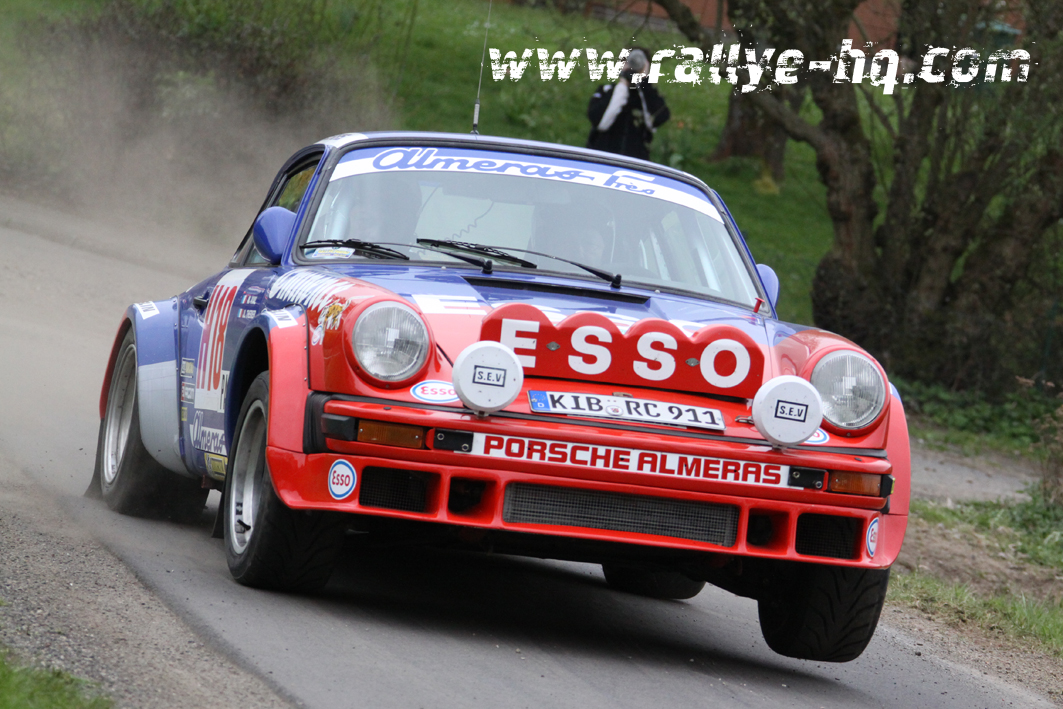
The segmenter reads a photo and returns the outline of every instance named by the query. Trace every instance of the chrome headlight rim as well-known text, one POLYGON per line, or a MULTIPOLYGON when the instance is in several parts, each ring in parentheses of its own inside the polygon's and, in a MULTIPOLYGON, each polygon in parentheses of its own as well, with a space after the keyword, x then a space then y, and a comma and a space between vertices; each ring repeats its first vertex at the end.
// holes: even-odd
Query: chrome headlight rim
POLYGON ((429 328, 423 317, 417 310, 398 300, 387 299, 374 301, 360 310, 349 327, 348 350, 352 361, 360 372, 375 382, 389 388, 403 385, 414 379, 425 370, 432 348, 432 340, 429 328), (366 362, 360 354, 358 340, 366 325, 368 316, 387 308, 397 309, 409 315, 418 327, 421 344, 420 354, 408 365, 396 373, 390 374, 374 369, 371 364, 366 362))
POLYGON ((890 391, 887 379, 880 365, 868 355, 853 349, 844 348, 828 351, 817 359, 808 376, 809 380, 819 393, 823 402, 823 424, 837 433, 850 436, 862 433, 873 427, 882 419, 890 399, 890 391), (876 393, 880 401, 878 405, 871 408, 858 418, 850 422, 839 422, 830 414, 834 413, 832 403, 833 397, 830 391, 825 391, 822 381, 817 382, 817 375, 822 372, 822 368, 842 357, 852 357, 864 361, 876 374, 875 380, 878 388, 876 393))

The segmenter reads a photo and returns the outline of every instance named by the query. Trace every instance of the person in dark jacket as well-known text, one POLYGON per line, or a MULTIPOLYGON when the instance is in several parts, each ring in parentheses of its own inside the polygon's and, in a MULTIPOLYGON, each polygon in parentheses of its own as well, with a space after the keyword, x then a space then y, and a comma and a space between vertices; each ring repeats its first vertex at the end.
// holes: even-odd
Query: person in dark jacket
POLYGON ((649 63, 646 53, 640 49, 635 49, 629 54, 617 84, 600 86, 591 98, 588 109, 588 117, 592 124, 587 146, 591 148, 645 159, 649 159, 649 145, 657 128, 668 120, 671 113, 656 88, 645 81, 649 63), (632 78, 637 74, 641 74, 641 81, 636 83, 632 78))

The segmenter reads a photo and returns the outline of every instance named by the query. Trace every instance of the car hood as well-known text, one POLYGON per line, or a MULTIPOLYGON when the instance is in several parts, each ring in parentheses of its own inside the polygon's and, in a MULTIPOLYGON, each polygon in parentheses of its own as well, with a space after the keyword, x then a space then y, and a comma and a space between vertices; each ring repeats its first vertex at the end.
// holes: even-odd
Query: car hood
POLYGON ((437 341, 452 360, 468 345, 478 340, 484 316, 503 305, 517 303, 533 305, 554 322, 580 312, 598 313, 613 322, 622 333, 638 321, 652 318, 669 321, 690 335, 707 325, 727 325, 737 328, 763 347, 769 345, 765 319, 737 306, 630 286, 614 289, 604 282, 497 271, 491 276, 459 269, 433 267, 383 268, 372 270, 361 267, 347 273, 398 295, 418 307, 428 320, 437 341))

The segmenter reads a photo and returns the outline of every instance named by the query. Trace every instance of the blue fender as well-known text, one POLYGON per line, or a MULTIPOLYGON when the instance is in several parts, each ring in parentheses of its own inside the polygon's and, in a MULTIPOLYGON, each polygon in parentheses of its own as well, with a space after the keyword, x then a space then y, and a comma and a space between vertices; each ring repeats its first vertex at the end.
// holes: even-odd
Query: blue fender
POLYGON ((127 317, 132 324, 137 350, 137 391, 141 436, 144 447, 159 464, 171 471, 186 476, 193 476, 184 463, 180 450, 180 396, 178 370, 178 298, 167 300, 134 304, 127 309, 127 317))

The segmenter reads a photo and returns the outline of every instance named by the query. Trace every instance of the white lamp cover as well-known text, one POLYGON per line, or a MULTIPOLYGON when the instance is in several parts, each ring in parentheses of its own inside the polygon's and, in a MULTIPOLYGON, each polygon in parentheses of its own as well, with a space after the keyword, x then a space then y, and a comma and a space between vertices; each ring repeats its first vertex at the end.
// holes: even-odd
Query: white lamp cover
POLYGON ((465 406, 481 416, 499 411, 513 402, 521 392, 523 383, 523 368, 516 354, 508 347, 495 341, 482 341, 471 344, 460 353, 453 365, 453 383, 455 391, 465 406))
POLYGON ((761 386, 753 400, 752 415, 755 426, 764 438, 777 447, 795 446, 805 441, 817 431, 822 421, 822 400, 817 390, 806 380, 796 376, 784 375, 772 379, 761 386))

